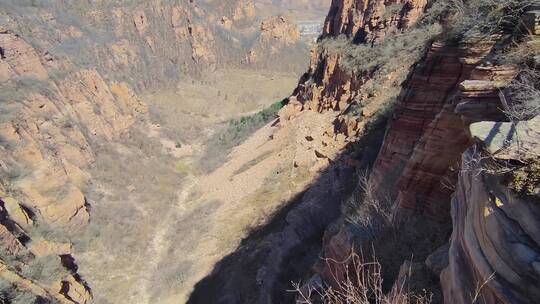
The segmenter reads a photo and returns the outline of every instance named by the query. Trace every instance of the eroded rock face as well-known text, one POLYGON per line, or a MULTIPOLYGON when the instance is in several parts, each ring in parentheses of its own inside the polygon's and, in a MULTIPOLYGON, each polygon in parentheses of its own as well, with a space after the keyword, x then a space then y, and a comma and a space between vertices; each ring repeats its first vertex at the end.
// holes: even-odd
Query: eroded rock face
POLYGON ((300 37, 300 33, 298 27, 285 16, 281 16, 273 17, 262 21, 261 26, 261 34, 260 39, 264 42, 268 42, 272 40, 276 40, 282 43, 287 44, 291 44, 297 42, 300 37))
POLYGON ((388 4, 384 1, 374 0, 334 0, 331 5, 329 14, 326 20, 323 36, 332 36, 345 35, 358 41, 373 42, 384 37, 388 33, 406 28, 418 20, 427 4, 426 0, 402 1, 398 1, 388 4))
MULTIPOLYGON (((405 219, 414 214, 429 218, 443 226, 450 214, 451 198, 458 178, 457 173, 464 171, 459 162, 463 154, 474 142, 468 127, 472 122, 475 129, 481 128, 476 122, 488 120, 499 121, 504 120, 500 92, 516 75, 516 68, 509 66, 494 66, 485 60, 499 37, 477 41, 464 41, 459 46, 435 42, 404 84, 391 118, 384 141, 370 176, 380 197, 387 197, 394 203, 396 219, 405 219)), ((494 269, 515 263, 523 266, 525 262, 516 257, 512 262, 507 255, 496 259, 471 257, 478 249, 482 254, 501 255, 487 250, 505 251, 512 247, 509 240, 498 240, 488 248, 486 237, 475 229, 464 234, 462 227, 483 225, 480 220, 471 218, 471 214, 478 205, 469 201, 470 190, 475 182, 466 180, 467 186, 459 185, 463 202, 457 207, 457 199, 453 200, 454 235, 450 252, 450 266, 445 272, 443 283, 446 303, 467 303, 466 295, 475 294, 464 286, 480 286, 489 275, 485 269, 494 269), (486 242, 485 249, 479 249, 473 243, 463 245, 472 238, 476 238, 478 243, 486 242), (479 263, 489 263, 488 267, 479 263)), ((353 99, 363 99, 362 90, 364 78, 351 75, 340 67, 341 57, 323 50, 313 52, 312 64, 309 73, 305 75, 287 107, 280 113, 283 119, 290 119, 299 111, 308 110, 321 111, 332 110, 343 111, 353 99)), ((397 14, 404 18, 395 23, 381 22, 385 6, 372 1, 334 1, 326 23, 325 36, 330 37, 342 34, 360 41, 376 42, 393 31, 405 28, 419 18, 425 3, 407 4, 409 15, 397 14)), ((532 282, 538 283, 538 275, 531 272, 536 256, 537 243, 519 253, 527 256, 528 269, 522 268, 514 273, 513 281, 503 271, 500 281, 486 291, 487 303, 527 303, 537 295, 532 282), (504 279, 512 283, 504 287, 504 279)), ((341 261, 347 258, 354 245, 370 239, 369 232, 364 237, 352 234, 346 221, 328 229, 323 246, 323 256, 331 260, 341 261)), ((338 265, 318 263, 314 270, 318 276, 331 285, 347 271, 338 265)), ((351 135, 359 122, 342 115, 336 126, 338 132, 351 135)), ((446 254, 434 267, 431 259, 429 263, 438 273, 445 266, 446 254)), ((491 224, 490 228, 507 231, 507 224, 491 224)), ((505 134, 500 135, 500 143, 504 142, 505 134)), ((476 186, 480 190, 490 185, 476 186)), ((483 136, 491 136, 489 129, 483 136)), ((492 128, 499 123, 491 123, 492 128)))
MULTIPOLYGON (((19 101, 5 102, 9 104, 20 104, 11 114, 13 118, 0 124, 0 136, 2 140, 0 151, 2 170, 2 184, 6 189, 0 194, 0 198, 7 213, 6 218, 0 221, 2 231, 1 244, 2 250, 14 256, 28 256, 30 264, 35 256, 69 255, 72 253, 63 246, 50 245, 49 241, 33 239, 29 242, 27 233, 34 230, 36 225, 45 225, 64 230, 76 229, 85 225, 90 217, 84 190, 91 176, 84 170, 95 160, 94 146, 98 142, 109 142, 117 139, 138 119, 145 119, 147 110, 124 84, 107 84, 95 70, 82 70, 57 83, 49 80, 49 96, 33 92, 19 101)), ((67 273, 62 282, 56 282, 52 285, 44 287, 55 298, 75 299, 75 303, 86 303, 91 297, 89 290, 80 279, 67 273)), ((22 282, 26 279, 14 274, 6 276, 15 285, 32 286, 22 282)))
POLYGON ((455 195, 452 200, 453 231, 449 256, 450 265, 444 271, 441 277, 446 303, 471 303, 471 295, 489 303, 536 303, 540 296, 539 282, 540 274, 539 268, 540 252, 539 248, 540 210, 537 203, 519 196, 508 189, 501 179, 487 172, 480 157, 481 145, 476 145, 467 150, 463 157, 461 171, 455 195))
MULTIPOLYGON (((476 67, 489 52, 492 44, 478 45, 465 44, 459 47, 450 47, 439 43, 435 43, 422 63, 414 70, 410 79, 405 85, 399 99, 387 132, 384 144, 375 163, 371 176, 380 194, 388 195, 401 210, 408 210, 414 213, 421 213, 433 218, 449 213, 449 201, 456 175, 451 172, 457 170, 461 154, 470 144, 470 138, 461 117, 467 113, 455 113, 456 106, 466 104, 481 103, 485 108, 498 109, 500 102, 496 99, 480 99, 472 100, 469 92, 460 93, 459 86, 467 79, 480 78, 489 79, 496 77, 498 69, 494 71, 484 68, 480 68, 483 72, 479 76, 476 67), (460 99, 460 94, 468 95, 460 99)), ((488 93, 493 94, 493 90, 488 93)))
POLYGON ((48 76, 47 72, 43 66, 36 51, 26 42, 15 34, 7 31, 0 28, 0 81, 6 81, 15 76, 24 77, 33 77, 42 80, 47 78, 48 76))
MULTIPOLYGON (((179 0, 131 1, 129 5, 122 2, 105 0, 89 3, 38 3, 30 7, 15 1, 0 12, 0 97, 2 104, 0 115, 0 252, 15 259, 0 268, 0 276, 18 290, 63 303, 87 303, 93 299, 90 289, 77 273, 77 267, 69 241, 49 240, 49 230, 74 231, 88 223, 91 215, 85 191, 91 180, 88 169, 96 160, 96 150, 120 140, 135 123, 144 128, 148 120, 148 108, 136 97, 135 90, 173 85, 180 78, 223 67, 257 67, 271 64, 272 68, 280 69, 274 60, 289 50, 301 57, 308 52, 298 41, 298 28, 284 16, 267 20, 261 25, 256 19, 254 3, 250 0, 202 1, 179 0), (59 262, 59 269, 65 270, 60 277, 44 282, 20 271, 43 261, 59 262), (255 65, 244 60, 252 49, 261 55, 255 65), (271 50, 271 57, 261 50, 271 50)), ((291 62, 284 70, 290 71, 304 64, 291 62)))
MULTIPOLYGON (((370 44, 381 41, 388 35, 400 32, 408 28, 418 20, 427 4, 425 0, 411 1, 399 1, 393 4, 389 4, 384 1, 374 0, 333 0, 330 10, 325 22, 322 39, 333 38, 343 35, 357 43, 365 43, 370 44)), ((302 78, 299 85, 291 98, 304 106, 300 110, 306 109, 318 111, 335 110, 344 111, 351 102, 364 98, 368 94, 362 89, 373 75, 371 70, 363 75, 357 75, 343 67, 343 55, 331 52, 323 47, 312 49, 311 60, 309 70, 302 78)))
POLYGON ((261 22, 258 36, 247 53, 244 62, 254 67, 266 69, 271 69, 276 62, 280 62, 291 67, 298 66, 297 72, 303 71, 305 64, 307 64, 306 56, 309 52, 308 46, 300 40, 300 32, 298 26, 291 19, 284 15, 269 17, 261 22))
MULTIPOLYGON (((74 68, 65 61, 81 66, 96 68, 99 73, 107 78, 125 82, 135 89, 151 88, 160 85, 173 85, 180 75, 194 76, 217 68, 236 67, 258 68, 264 63, 265 67, 285 71, 297 71, 304 68, 304 62, 289 60, 283 56, 284 64, 276 65, 277 57, 266 58, 262 53, 255 65, 245 59, 249 52, 260 45, 259 39, 252 39, 262 35, 253 2, 249 0, 207 1, 200 2, 187 0, 175 1, 170 0, 136 1, 129 5, 107 0, 90 3, 82 3, 63 7, 55 5, 37 5, 31 9, 25 9, 23 3, 20 7, 8 8, 0 17, 0 44, 7 43, 11 46, 5 48, 0 60, 0 81, 5 80, 12 74, 28 74, 25 67, 31 67, 32 73, 40 79, 46 77, 48 65, 57 65, 53 75, 62 74, 74 68), (32 48, 22 38, 32 38, 31 42, 39 47, 41 53, 31 53, 32 48), (19 62, 10 63, 15 49, 20 49, 19 62), (47 66, 40 69, 38 57, 45 57, 41 64, 47 66), (21 26, 32 23, 31 27, 21 26)), ((277 41, 273 40, 260 46, 266 48, 275 47, 273 43, 287 41, 278 49, 289 48, 294 52, 294 28, 290 34, 287 28, 283 33, 292 37, 277 41)), ((304 44, 302 54, 308 53, 304 44)))
POLYGON ((46 234, 38 231, 50 229, 69 231, 87 225, 90 216, 84 190, 90 178, 86 170, 94 161, 97 144, 111 142, 118 139, 136 121, 145 120, 148 113, 145 105, 140 102, 127 84, 108 81, 95 69, 78 69, 73 63, 53 56, 14 33, 16 22, 8 16, 2 16, 2 21, 8 20, 4 25, 12 28, 5 28, 0 34, 2 77, 2 116, 0 120, 0 214, 0 250, 5 257, 10 257, 10 263, 1 266, 0 277, 18 291, 62 303, 88 303, 92 298, 90 290, 76 272, 76 266, 64 265, 63 259, 73 260, 70 243, 47 240, 46 234), (35 267, 46 267, 40 263, 54 263, 60 273, 45 283, 24 273, 24 269, 35 267), (65 73, 57 73, 58 68, 66 68, 65 73))
POLYGON ((62 227, 77 226, 85 223, 88 219, 85 198, 81 191, 89 177, 83 169, 94 161, 92 141, 111 141, 127 130, 137 117, 146 115, 146 108, 132 95, 124 84, 108 85, 95 70, 81 70, 58 84, 51 83, 50 96, 31 94, 22 101, 24 107, 11 114, 17 118, 1 124, 0 133, 5 148, 0 151, 8 171, 17 167, 19 171, 12 184, 12 190, 21 193, 29 203, 29 207, 35 208, 50 224, 57 224, 62 227))

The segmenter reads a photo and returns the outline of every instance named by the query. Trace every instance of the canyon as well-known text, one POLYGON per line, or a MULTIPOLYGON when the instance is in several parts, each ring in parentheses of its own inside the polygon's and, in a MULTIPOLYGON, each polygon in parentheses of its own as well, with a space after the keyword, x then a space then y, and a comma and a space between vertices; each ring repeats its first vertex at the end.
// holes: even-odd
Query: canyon
POLYGON ((393 303, 425 303, 415 296, 424 293, 432 303, 536 303, 540 297, 539 124, 537 106, 540 21, 540 5, 534 1, 497 2, 465 1, 457 12, 447 1, 407 0, 280 0, 184 0, 120 1, 0 0, 0 303, 366 303, 325 298, 330 292, 351 292, 352 253, 376 257, 385 294, 406 297, 393 303), (493 22, 491 10, 511 14, 493 22), (526 109, 520 102, 533 103, 526 109))

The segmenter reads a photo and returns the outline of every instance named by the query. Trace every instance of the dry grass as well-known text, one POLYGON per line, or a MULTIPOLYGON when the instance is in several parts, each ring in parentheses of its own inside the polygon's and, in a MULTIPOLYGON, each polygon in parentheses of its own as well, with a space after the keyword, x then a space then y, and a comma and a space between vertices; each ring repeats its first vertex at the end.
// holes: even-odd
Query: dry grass
POLYGON ((530 64, 534 65, 533 61, 535 57, 540 55, 540 37, 533 35, 527 35, 519 40, 511 44, 509 49, 507 49, 505 53, 501 55, 502 62, 509 63, 519 65, 530 64))
POLYGON ((421 26, 402 33, 395 34, 373 45, 363 43, 357 44, 343 36, 335 38, 328 38, 320 42, 319 48, 324 49, 331 53, 341 54, 344 58, 342 65, 348 71, 360 74, 372 71, 376 69, 388 72, 394 71, 409 62, 411 64, 417 61, 424 53, 432 38, 438 34, 440 30, 439 26, 435 24, 431 25, 421 26))
MULTIPOLYGON (((377 252, 378 262, 382 265, 381 272, 386 284, 395 281, 403 263, 413 257, 417 261, 424 261, 434 250, 447 243, 451 230, 451 225, 450 221, 435 222, 419 216, 410 215, 406 218, 400 217, 399 220, 394 218, 394 203, 392 199, 374 191, 374 186, 366 173, 361 173, 358 187, 344 207, 344 212, 348 226, 358 244, 358 251, 372 251, 377 252)), ((438 302, 441 296, 438 279, 431 274, 422 272, 422 276, 418 276, 413 283, 420 287, 416 290, 429 289, 434 293, 434 302, 438 302)), ((385 288, 392 288, 386 285, 385 288)))
POLYGON ((424 304, 431 303, 431 296, 426 294, 416 294, 407 290, 407 281, 405 280, 394 285, 389 292, 384 292, 382 267, 375 257, 372 261, 368 261, 361 256, 353 252, 345 261, 326 260, 327 265, 334 269, 339 268, 343 270, 344 278, 335 278, 336 286, 328 286, 317 288, 310 287, 306 289, 300 287, 299 283, 294 285, 295 290, 298 294, 298 303, 311 304, 319 303, 326 304, 424 304))
POLYGON ((369 174, 366 172, 361 172, 359 175, 359 182, 357 188, 344 206, 344 213, 348 222, 354 226, 361 227, 370 234, 374 236, 379 231, 392 225, 392 201, 387 197, 382 198, 374 192, 374 185, 369 178, 369 174))
POLYGON ((449 11, 455 15, 451 24, 451 30, 447 33, 453 38, 457 38, 475 36, 479 33, 483 34, 482 36, 498 32, 507 29, 514 30, 519 23, 523 12, 530 6, 536 3, 536 0, 477 0, 473 1, 459 0, 449 0, 448 5, 449 11))
POLYGON ((501 100, 505 107, 504 111, 505 113, 511 121, 522 121, 530 119, 540 114, 540 72, 529 68, 525 68, 520 73, 517 78, 512 81, 506 90, 506 94, 501 94, 501 100), (507 96, 511 98, 506 98, 507 96))

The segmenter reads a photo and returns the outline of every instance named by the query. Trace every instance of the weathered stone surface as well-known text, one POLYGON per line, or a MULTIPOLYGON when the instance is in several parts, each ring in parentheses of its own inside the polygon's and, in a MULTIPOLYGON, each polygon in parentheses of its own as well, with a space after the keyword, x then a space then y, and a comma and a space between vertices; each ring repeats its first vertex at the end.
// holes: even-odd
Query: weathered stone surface
POLYGON ((452 96, 457 93, 458 85, 471 75, 474 65, 463 65, 464 57, 471 56, 458 47, 449 47, 436 42, 422 63, 416 68, 401 94, 382 147, 371 175, 378 191, 388 194, 392 199, 397 197, 403 208, 429 213, 436 216, 438 208, 448 208, 450 190, 444 188, 441 182, 450 166, 458 161, 461 153, 467 147, 468 141, 460 116, 453 114, 452 96), (438 206, 431 209, 430 203, 424 204, 426 199, 438 206), (447 153, 446 149, 451 149, 452 153, 447 153))
POLYGON ((336 36, 344 34, 352 38, 360 39, 364 41, 372 42, 383 37, 386 33, 410 26, 420 17, 427 2, 426 0, 412 1, 397 1, 390 4, 383 1, 375 0, 346 0, 342 1, 333 1, 330 10, 332 13, 327 16, 323 36, 336 36), (387 18, 382 18, 386 15, 387 18))
POLYGON ((20 289, 47 300, 54 301, 63 304, 67 304, 80 303, 72 301, 51 289, 52 288, 47 288, 37 285, 33 281, 26 279, 10 269, 8 267, 3 261, 0 261, 0 277, 4 280, 10 283, 20 289))
POLYGON ((524 160, 540 156, 540 117, 538 116, 529 121, 509 122, 481 122, 475 123, 470 126, 470 131, 472 136, 483 143, 488 152, 494 156, 501 159, 509 159, 524 160))
POLYGON ((3 202, 5 208, 10 218, 22 228, 27 228, 33 224, 33 220, 31 219, 29 215, 21 206, 18 201, 11 197, 0 197, 0 201, 3 202))
MULTIPOLYGON (((267 43, 276 40, 280 44, 291 44, 297 42, 300 37, 300 33, 297 25, 295 24, 285 16, 281 15, 281 16, 272 17, 262 21, 261 26, 261 35, 260 37, 261 41, 267 43)), ((273 43, 271 46, 275 46, 273 43)))
MULTIPOLYGON (((344 1, 333 1, 325 25, 322 37, 327 38, 344 35, 358 43, 368 43, 380 42, 385 36, 405 30, 416 22, 427 4, 425 0, 407 1, 400 1, 393 3, 377 0, 348 0, 344 1)), ((321 112, 329 110, 344 111, 349 104, 359 100, 366 99, 368 93, 361 88, 367 87, 373 75, 370 71, 364 75, 357 75, 353 72, 349 71, 342 66, 342 55, 329 52, 327 49, 312 49, 311 64, 308 72, 301 80, 293 95, 300 103, 304 105, 303 109, 312 110, 321 112)), ((365 115, 370 116, 380 108, 380 103, 375 102, 373 108, 365 108, 365 115)), ((388 75, 388 84, 393 80, 393 75, 388 75)), ((384 83, 378 83, 379 86, 384 87, 384 83)), ((408 67, 402 68, 405 72, 408 67)))
POLYGON ((540 296, 540 273, 537 266, 540 259, 539 241, 540 229, 540 210, 538 205, 518 197, 502 184, 500 179, 489 175, 482 169, 477 147, 472 147, 464 154, 462 167, 469 169, 461 171, 456 193, 452 201, 453 231, 450 252, 450 265, 444 271, 441 277, 446 303, 471 303, 471 295, 477 294, 487 303, 535 303, 540 296))
POLYGON ((7 31, 0 31, 0 80, 6 80, 14 76, 25 77, 32 77, 41 80, 48 78, 48 73, 42 64, 37 53, 30 45, 17 35, 7 31))
POLYGON ((426 266, 436 275, 440 275, 443 270, 448 266, 449 262, 449 250, 450 244, 445 244, 437 249, 431 254, 427 258, 425 262, 426 266))

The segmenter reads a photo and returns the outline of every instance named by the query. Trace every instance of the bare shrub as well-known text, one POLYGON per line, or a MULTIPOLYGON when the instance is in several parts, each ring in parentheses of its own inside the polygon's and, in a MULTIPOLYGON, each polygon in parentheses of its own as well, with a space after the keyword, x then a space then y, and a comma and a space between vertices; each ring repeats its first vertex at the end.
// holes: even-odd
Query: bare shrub
POLYGON ((536 70, 526 68, 520 72, 517 78, 512 81, 508 87, 505 95, 501 95, 501 99, 505 107, 504 111, 505 113, 511 121, 521 121, 530 119, 540 114, 540 72, 536 70), (511 98, 506 98, 507 95, 511 98))
POLYGON ((346 203, 344 213, 347 217, 347 221, 356 225, 367 228, 372 234, 384 227, 391 225, 392 217, 392 203, 389 197, 382 198, 375 193, 373 184, 367 172, 363 172, 359 174, 359 183, 353 194, 346 203))
MULTIPOLYGON (((376 192, 373 183, 364 172, 360 177, 359 185, 349 200, 344 206, 347 225, 357 243, 358 251, 367 251, 372 250, 377 253, 378 261, 382 266, 382 275, 385 280, 386 284, 393 282, 399 274, 400 269, 404 262, 412 257, 418 261, 423 261, 436 249, 447 243, 452 228, 450 218, 442 218, 438 221, 433 221, 421 216, 412 214, 395 218, 394 203, 391 197, 376 192)), ((422 275, 415 278, 415 284, 421 288, 415 290, 427 289, 432 291, 436 300, 442 297, 437 278, 428 272, 422 272, 422 275)), ((385 286, 386 289, 393 286, 385 286)))
POLYGON ((49 256, 38 257, 31 261, 29 265, 23 267, 22 271, 22 275, 40 282, 48 284, 54 283, 61 280, 70 273, 68 271, 62 264, 59 256, 53 255, 47 255, 49 256))
POLYGON ((529 64, 533 66, 537 64, 533 61, 537 61, 538 56, 540 56, 540 37, 533 35, 527 35, 518 40, 513 42, 507 50, 500 56, 503 62, 512 64, 521 65, 525 65, 529 64))
POLYGON ((363 257, 353 252, 345 261, 325 260, 329 264, 333 264, 333 268, 337 265, 344 270, 344 279, 340 280, 335 280, 337 285, 333 287, 327 286, 320 288, 311 288, 304 289, 298 284, 293 284, 295 292, 298 294, 299 302, 307 304, 321 303, 326 304, 369 304, 373 303, 388 304, 424 304, 431 303, 431 296, 427 294, 415 294, 407 289, 407 281, 405 280, 394 285, 389 292, 385 293, 383 286, 383 274, 381 265, 375 257, 370 261, 366 261, 363 257))
POLYGON ((449 0, 449 9, 454 15, 454 19, 452 23, 452 31, 451 35, 464 36, 468 36, 475 33, 491 34, 502 30, 505 28, 513 28, 519 24, 519 21, 523 13, 527 8, 536 3, 536 0, 476 0, 472 1, 462 0, 449 0))
POLYGON ((26 291, 20 290, 14 285, 10 282, 0 277, 0 303, 21 304, 47 303, 49 303, 43 299, 38 298, 37 296, 31 293, 26 291))
POLYGON ((528 195, 532 195, 536 194, 537 189, 540 184, 540 158, 537 158, 525 166, 517 169, 512 172, 512 178, 510 184, 510 188, 516 192, 522 194, 528 195))

